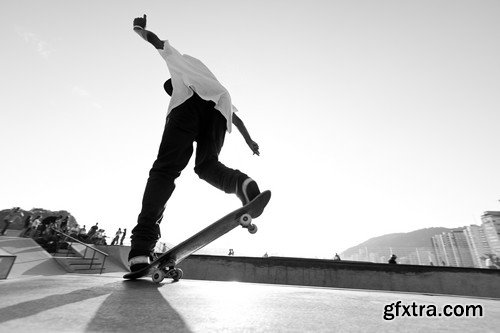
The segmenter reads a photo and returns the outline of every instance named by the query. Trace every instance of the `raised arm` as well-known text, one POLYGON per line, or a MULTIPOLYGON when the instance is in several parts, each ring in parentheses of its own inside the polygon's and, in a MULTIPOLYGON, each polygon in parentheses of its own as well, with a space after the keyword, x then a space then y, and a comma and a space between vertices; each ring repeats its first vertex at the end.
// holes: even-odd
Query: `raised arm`
POLYGON ((260 155, 259 150, 259 145, 251 139, 250 135, 243 122, 236 113, 233 113, 232 118, 232 123, 236 126, 248 145, 253 152, 255 154, 260 155))
POLYGON ((164 41, 160 40, 157 35, 150 31, 146 30, 146 20, 147 22, 146 14, 144 14, 143 17, 139 17, 134 19, 133 24, 134 25, 133 30, 140 36, 145 40, 152 44, 156 49, 163 49, 164 43, 164 41))

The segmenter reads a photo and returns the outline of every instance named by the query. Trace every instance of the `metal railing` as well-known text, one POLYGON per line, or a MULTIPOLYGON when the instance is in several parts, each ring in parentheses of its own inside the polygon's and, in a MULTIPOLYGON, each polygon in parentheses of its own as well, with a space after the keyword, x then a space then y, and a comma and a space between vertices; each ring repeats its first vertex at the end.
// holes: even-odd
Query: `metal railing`
POLYGON ((102 273, 106 259, 108 256, 108 254, 98 249, 93 248, 93 247, 88 244, 86 244, 77 239, 70 236, 60 231, 53 228, 49 228, 59 234, 63 236, 64 236, 64 241, 68 242, 67 252, 66 256, 68 257, 69 256, 70 248, 70 242, 66 241, 69 239, 72 241, 71 244, 74 242, 78 243, 86 247, 83 255, 83 259, 86 259, 87 252, 89 249, 93 251, 92 253, 92 257, 90 263, 89 269, 93 269, 92 268, 95 258, 96 253, 99 253, 103 255, 103 261, 101 265, 100 274, 102 274, 102 273))

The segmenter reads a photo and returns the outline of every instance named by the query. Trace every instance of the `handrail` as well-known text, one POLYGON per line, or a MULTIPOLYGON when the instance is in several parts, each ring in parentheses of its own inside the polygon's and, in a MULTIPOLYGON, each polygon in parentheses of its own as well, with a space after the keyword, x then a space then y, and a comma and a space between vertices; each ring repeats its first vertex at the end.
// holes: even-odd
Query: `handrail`
MULTIPOLYGON (((51 227, 50 229, 57 233, 58 233, 84 246, 85 246, 85 251, 83 255, 83 259, 86 256, 88 248, 92 249, 94 251, 91 260, 90 264, 89 269, 92 269, 93 262, 95 258, 95 253, 97 252, 103 255, 104 257, 102 265, 101 264, 100 274, 103 274, 102 273, 106 259, 109 255, 106 253, 89 245, 84 243, 79 240, 72 237, 71 236, 64 233, 51 227)), ((67 254, 69 254, 69 248, 68 246, 68 250, 67 254)))
POLYGON ((50 228, 50 229, 55 231, 56 232, 81 244, 87 247, 89 247, 93 249, 93 250, 98 252, 106 256, 109 256, 106 253, 98 249, 94 248, 87 244, 83 243, 83 242, 68 235, 60 231, 53 228, 50 228))

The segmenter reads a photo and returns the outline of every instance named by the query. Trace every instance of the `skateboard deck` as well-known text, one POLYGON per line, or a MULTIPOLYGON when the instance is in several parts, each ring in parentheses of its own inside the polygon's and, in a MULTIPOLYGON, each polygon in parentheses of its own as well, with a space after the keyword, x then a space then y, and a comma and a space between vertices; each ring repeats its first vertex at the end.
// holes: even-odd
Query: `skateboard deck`
POLYGON ((146 267, 137 271, 128 273, 123 276, 124 279, 137 279, 142 277, 151 275, 154 282, 159 283, 166 277, 177 281, 181 278, 183 273, 181 269, 176 267, 179 263, 187 257, 215 240, 240 225, 248 230, 252 234, 257 231, 257 226, 251 223, 253 218, 259 217, 268 203, 271 197, 271 192, 268 190, 261 193, 248 204, 233 211, 223 217, 174 247, 160 256, 146 267))

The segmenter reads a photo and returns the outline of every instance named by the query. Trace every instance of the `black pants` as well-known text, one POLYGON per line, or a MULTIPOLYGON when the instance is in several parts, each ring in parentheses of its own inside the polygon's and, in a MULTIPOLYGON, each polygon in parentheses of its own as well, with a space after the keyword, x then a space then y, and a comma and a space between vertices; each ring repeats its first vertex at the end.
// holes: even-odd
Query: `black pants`
POLYGON ((238 170, 230 169, 219 162, 218 157, 224 142, 226 128, 226 120, 220 112, 213 108, 215 103, 201 99, 196 93, 192 97, 179 106, 172 110, 167 119, 157 158, 150 171, 142 202, 142 209, 138 219, 138 223, 132 231, 132 250, 130 257, 137 255, 132 252, 144 252, 153 250, 154 245, 160 237, 160 230, 159 225, 163 217, 165 206, 175 188, 175 180, 188 163, 193 153, 193 142, 197 142, 195 166, 194 170, 199 177, 219 189, 229 193, 235 193, 237 180, 241 177, 248 177, 238 170))

